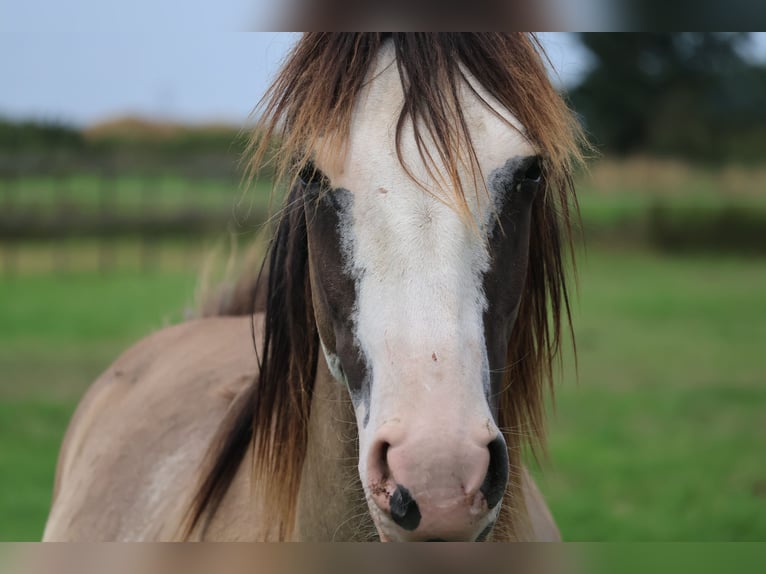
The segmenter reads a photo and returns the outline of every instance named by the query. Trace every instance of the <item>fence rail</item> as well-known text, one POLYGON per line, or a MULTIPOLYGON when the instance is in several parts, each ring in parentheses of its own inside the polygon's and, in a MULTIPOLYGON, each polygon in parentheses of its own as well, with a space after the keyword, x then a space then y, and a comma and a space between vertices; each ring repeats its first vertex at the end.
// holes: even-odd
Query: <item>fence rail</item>
MULTIPOLYGON (((159 254, 165 244, 175 243, 176 259, 194 261, 205 241, 231 233, 252 237, 269 213, 270 184, 252 189, 244 197, 238 179, 230 174, 224 177, 197 167, 198 172, 158 170, 122 172, 104 168, 96 171, 62 171, 55 174, 28 172, 0 175, 0 274, 11 275, 24 268, 28 258, 37 259, 35 268, 65 271, 74 268, 84 244, 102 272, 119 268, 125 263, 145 270, 161 265, 159 254)), ((698 203, 692 195, 686 202, 669 202, 658 195, 644 206, 622 208, 605 217, 595 202, 593 212, 583 209, 583 235, 587 242, 614 244, 635 244, 665 251, 720 252, 766 256, 766 201, 756 196, 739 203, 725 198, 707 205, 698 203)))
MULTIPOLYGON (((87 244, 87 251, 96 253, 97 268, 106 271, 121 267, 125 260, 144 269, 156 267, 157 254, 165 244, 174 243, 188 253, 197 252, 205 241, 232 231, 243 233, 256 229, 268 216, 268 188, 257 188, 244 198, 238 180, 231 177, 214 177, 209 174, 193 177, 187 172, 120 173, 111 171, 91 172, 68 171, 51 175, 31 174, 0 177, 0 274, 11 275, 24 267, 23 259, 32 256, 49 263, 50 271, 66 271, 76 267, 77 255, 87 244), (137 244, 139 257, 132 256, 131 249, 123 249, 126 243, 137 244), (48 258, 38 255, 47 250, 48 258)), ((38 262, 35 268, 46 267, 38 262)))

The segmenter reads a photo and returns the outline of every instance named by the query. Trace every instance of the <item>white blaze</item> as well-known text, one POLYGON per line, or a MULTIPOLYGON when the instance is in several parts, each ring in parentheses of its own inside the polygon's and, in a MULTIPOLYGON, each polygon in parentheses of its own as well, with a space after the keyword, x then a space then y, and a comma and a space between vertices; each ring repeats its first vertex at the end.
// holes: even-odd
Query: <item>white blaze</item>
MULTIPOLYGON (((427 193, 407 174, 396 156, 395 129, 404 96, 391 47, 381 50, 376 71, 357 102, 351 127, 348 153, 341 166, 317 157, 316 161, 335 188, 345 188, 352 193, 351 218, 345 218, 341 232, 344 250, 357 284, 355 319, 356 335, 372 376, 370 421, 363 428, 364 407, 359 404, 360 461, 365 461, 370 438, 380 427, 406 420, 432 425, 456 425, 455 417, 491 419, 483 385, 489 369, 484 334, 483 314, 487 303, 482 288, 483 274, 490 264, 486 235, 494 213, 493 189, 472 189, 469 176, 463 179, 476 228, 469 227, 456 211, 434 196, 450 202, 454 194, 430 179, 416 148, 411 125, 405 129, 402 139, 403 156, 409 168, 433 195, 427 193)), ((506 124, 468 89, 462 90, 462 103, 483 178, 512 157, 534 155, 534 151, 518 130, 506 124)), ((506 120, 518 128, 518 122, 478 85, 473 86, 506 120)), ((359 465, 365 487, 364 465, 359 465)))

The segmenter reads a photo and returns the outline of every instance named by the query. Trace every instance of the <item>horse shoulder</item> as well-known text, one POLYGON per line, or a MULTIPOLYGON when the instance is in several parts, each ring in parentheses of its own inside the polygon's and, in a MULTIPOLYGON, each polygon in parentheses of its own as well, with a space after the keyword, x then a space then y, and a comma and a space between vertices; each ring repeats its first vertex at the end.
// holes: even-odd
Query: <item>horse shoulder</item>
POLYGON ((121 355, 92 385, 80 403, 71 421, 60 449, 52 507, 44 535, 45 540, 122 540, 163 538, 173 528, 196 483, 204 454, 226 411, 236 395, 257 377, 257 360, 252 341, 261 339, 261 321, 258 317, 252 325, 249 317, 218 317, 191 321, 161 330, 145 338, 121 355))

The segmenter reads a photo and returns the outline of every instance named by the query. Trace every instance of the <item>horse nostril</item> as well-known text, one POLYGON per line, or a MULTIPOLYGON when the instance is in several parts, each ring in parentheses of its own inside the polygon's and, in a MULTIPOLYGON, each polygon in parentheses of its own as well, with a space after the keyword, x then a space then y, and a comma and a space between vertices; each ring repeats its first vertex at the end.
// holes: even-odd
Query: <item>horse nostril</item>
POLYGON ((506 444, 502 436, 498 434, 496 438, 489 443, 488 447, 490 455, 489 465, 487 474, 480 489, 485 498, 489 509, 493 508, 499 503, 503 496, 508 481, 509 471, 509 463, 506 444))
POLYGON ((378 455, 378 467, 382 478, 386 478, 389 474, 388 457, 388 452, 391 445, 387 442, 381 442, 379 446, 378 455))
POLYGON ((390 499, 389 503, 391 516, 395 523, 405 530, 414 531, 420 523, 421 517, 420 511, 416 502, 406 488, 397 484, 396 489, 390 499))

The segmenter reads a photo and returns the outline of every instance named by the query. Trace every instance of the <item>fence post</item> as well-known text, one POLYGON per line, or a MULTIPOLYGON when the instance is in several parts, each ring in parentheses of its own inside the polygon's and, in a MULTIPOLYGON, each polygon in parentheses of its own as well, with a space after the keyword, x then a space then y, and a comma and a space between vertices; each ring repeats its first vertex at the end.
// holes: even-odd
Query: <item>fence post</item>
MULTIPOLYGON (((14 199, 16 180, 16 170, 10 167, 6 177, 4 179, 4 183, 2 208, 4 217, 9 221, 16 212, 16 208, 14 199)), ((2 241, 3 249, 3 274, 10 276, 16 273, 18 265, 15 239, 8 234, 8 238, 2 241)))
MULTIPOLYGON (((98 188, 99 199, 98 197, 99 212, 98 215, 103 230, 112 219, 114 215, 115 185, 115 180, 113 176, 113 171, 108 165, 102 170, 98 188)), ((113 238, 105 233, 101 232, 97 238, 98 246, 98 273, 103 274, 111 270, 114 261, 113 238)))
POLYGON ((68 271, 70 266, 69 255, 67 250, 70 237, 70 231, 68 227, 71 223, 71 217, 75 214, 69 213, 69 207, 67 200, 70 193, 70 187, 72 184, 71 175, 61 171, 54 180, 52 192, 54 197, 53 204, 53 222, 57 222, 60 227, 60 236, 57 238, 51 238, 52 247, 51 252, 52 260, 52 267, 56 273, 62 273, 68 271))
MULTIPOLYGON (((139 212, 141 221, 139 226, 140 260, 140 265, 141 271, 145 273, 154 267, 154 258, 152 237, 153 235, 151 227, 146 221, 147 215, 151 218, 152 215, 156 215, 158 211, 158 202, 154 201, 154 209, 150 209, 151 205, 149 198, 152 191, 151 178, 148 172, 144 175, 140 191, 140 201, 139 212)), ((153 190, 155 195, 160 194, 159 186, 153 190)))

